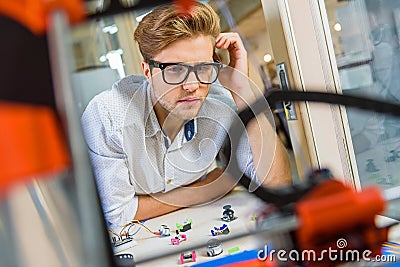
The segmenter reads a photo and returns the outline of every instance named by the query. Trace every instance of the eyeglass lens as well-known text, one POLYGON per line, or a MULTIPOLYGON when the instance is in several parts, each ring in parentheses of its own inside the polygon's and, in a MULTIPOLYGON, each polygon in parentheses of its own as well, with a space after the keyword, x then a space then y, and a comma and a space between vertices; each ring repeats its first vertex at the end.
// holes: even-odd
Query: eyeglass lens
POLYGON ((163 75, 165 83, 174 84, 178 84, 184 82, 189 74, 189 72, 193 69, 194 72, 198 81, 202 83, 208 84, 212 83, 216 80, 218 75, 219 69, 218 65, 211 63, 202 63, 202 64, 191 66, 183 64, 179 64, 167 66, 163 71, 163 75))

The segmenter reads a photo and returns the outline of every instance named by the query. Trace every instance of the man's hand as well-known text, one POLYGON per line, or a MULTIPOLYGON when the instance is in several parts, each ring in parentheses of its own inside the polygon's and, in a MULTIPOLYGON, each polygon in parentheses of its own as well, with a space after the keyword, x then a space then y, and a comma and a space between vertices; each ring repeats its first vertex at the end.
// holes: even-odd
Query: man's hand
POLYGON ((254 95, 251 89, 248 77, 248 65, 247 52, 238 33, 231 32, 227 33, 221 33, 216 40, 216 48, 228 51, 230 60, 228 65, 221 70, 219 76, 219 80, 224 87, 231 91, 236 104, 239 110, 243 109, 247 105, 253 102, 255 99, 254 95))
POLYGON ((222 33, 217 37, 216 42, 216 48, 223 50, 228 50, 230 59, 229 66, 237 70, 247 76, 248 74, 248 67, 247 52, 240 37, 238 33, 232 32, 227 33, 222 33))

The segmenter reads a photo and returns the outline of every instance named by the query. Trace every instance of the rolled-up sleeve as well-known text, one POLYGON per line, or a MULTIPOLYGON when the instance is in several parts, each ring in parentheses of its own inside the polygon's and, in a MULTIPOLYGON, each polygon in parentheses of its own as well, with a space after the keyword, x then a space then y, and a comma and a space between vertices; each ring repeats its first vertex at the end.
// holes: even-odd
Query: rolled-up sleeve
POLYGON ((242 173, 251 179, 251 182, 249 187, 249 191, 252 192, 259 186, 262 184, 257 177, 255 168, 252 154, 251 149, 247 135, 243 135, 240 139, 239 144, 237 148, 236 155, 231 155, 231 159, 225 158, 226 151, 223 150, 227 149, 223 146, 222 146, 219 152, 219 157, 222 165, 227 166, 229 160, 238 160, 238 166, 242 173))
POLYGON ((138 205, 138 198, 135 194, 135 190, 130 181, 133 180, 127 166, 127 158, 122 145, 122 136, 121 129, 115 126, 113 121, 106 107, 98 96, 89 103, 82 116, 81 120, 84 134, 89 150, 89 154, 103 209, 108 226, 113 227, 117 227, 123 225, 134 218, 138 205))

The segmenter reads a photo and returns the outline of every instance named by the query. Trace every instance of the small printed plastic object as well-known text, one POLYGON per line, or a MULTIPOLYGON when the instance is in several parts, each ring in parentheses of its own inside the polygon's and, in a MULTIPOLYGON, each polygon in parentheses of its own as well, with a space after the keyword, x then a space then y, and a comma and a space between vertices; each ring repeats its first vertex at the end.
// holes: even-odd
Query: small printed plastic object
POLYGON ((176 228, 181 232, 185 232, 191 229, 192 221, 192 219, 186 219, 182 224, 178 223, 176 223, 176 228))
POLYGON ((392 175, 388 174, 390 175, 388 175, 384 177, 379 178, 377 181, 378 184, 391 185, 393 185, 393 179, 392 175))
POLYGON ((169 236, 170 236, 170 228, 163 224, 163 225, 160 226, 159 231, 160 236, 164 237, 169 236))
POLYGON ((240 248, 237 246, 232 248, 231 247, 228 251, 229 256, 230 255, 240 252, 240 248))
POLYGON ((174 245, 179 245, 182 241, 186 241, 187 239, 187 238, 186 234, 180 234, 178 229, 177 231, 176 229, 176 236, 173 238, 171 238, 171 244, 174 245))
POLYGON ((196 262, 196 252, 194 249, 193 251, 189 251, 181 253, 180 258, 180 263, 183 264, 189 262, 196 262))
POLYGON ((230 231, 227 225, 225 224, 224 224, 220 227, 213 227, 215 228, 211 230, 212 237, 213 236, 220 235, 224 234, 226 234, 224 235, 229 234, 230 231))
POLYGON ((308 179, 310 179, 313 181, 320 181, 333 178, 333 176, 330 170, 326 168, 319 168, 321 169, 316 169, 312 170, 308 177, 308 179))
POLYGON ((390 155, 384 159, 386 160, 384 161, 388 162, 392 162, 396 161, 396 159, 400 158, 399 152, 400 154, 400 152, 396 150, 391 150, 389 151, 390 155))
POLYGON ((133 255, 129 253, 123 253, 125 254, 120 254, 114 255, 114 262, 116 266, 124 267, 133 266, 135 265, 135 261, 133 255))
POLYGON ((366 170, 368 172, 376 172, 380 170, 376 167, 376 166, 373 159, 367 159, 366 170))
POLYGON ((229 222, 235 220, 237 217, 234 216, 234 212, 231 208, 231 205, 225 205, 224 207, 223 205, 224 212, 223 210, 223 215, 221 219, 224 221, 229 222))
POLYGON ((125 235, 124 236, 116 237, 112 237, 112 245, 115 247, 122 245, 126 243, 131 242, 135 239, 131 238, 133 237, 129 237, 125 235))
POLYGON ((207 243, 206 251, 207 255, 207 256, 212 257, 216 256, 222 253, 223 251, 221 243, 218 239, 210 239, 207 243))

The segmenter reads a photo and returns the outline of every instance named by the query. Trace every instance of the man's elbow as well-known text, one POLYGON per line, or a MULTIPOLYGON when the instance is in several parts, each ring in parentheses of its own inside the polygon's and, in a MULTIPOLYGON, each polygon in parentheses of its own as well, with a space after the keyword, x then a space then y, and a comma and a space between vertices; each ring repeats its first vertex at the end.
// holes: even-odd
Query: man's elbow
POLYGON ((272 165, 266 178, 263 182, 263 185, 267 187, 276 187, 274 188, 281 187, 291 185, 293 181, 292 178, 290 163, 290 159, 287 152, 286 151, 282 151, 281 157, 277 158, 273 161, 272 165))

